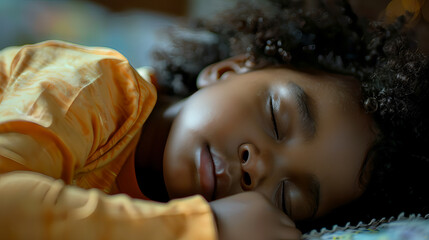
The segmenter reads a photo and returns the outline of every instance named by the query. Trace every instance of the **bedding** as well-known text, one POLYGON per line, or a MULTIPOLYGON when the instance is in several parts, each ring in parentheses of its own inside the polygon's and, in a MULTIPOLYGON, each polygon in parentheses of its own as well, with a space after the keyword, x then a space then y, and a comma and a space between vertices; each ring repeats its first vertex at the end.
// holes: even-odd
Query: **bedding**
POLYGON ((361 222, 355 225, 346 224, 344 227, 334 226, 331 230, 324 228, 319 231, 314 230, 309 233, 303 235, 302 239, 307 240, 401 240, 416 240, 429 239, 429 214, 424 216, 419 214, 406 216, 402 213, 398 217, 384 218, 376 220, 374 219, 366 224, 361 222))

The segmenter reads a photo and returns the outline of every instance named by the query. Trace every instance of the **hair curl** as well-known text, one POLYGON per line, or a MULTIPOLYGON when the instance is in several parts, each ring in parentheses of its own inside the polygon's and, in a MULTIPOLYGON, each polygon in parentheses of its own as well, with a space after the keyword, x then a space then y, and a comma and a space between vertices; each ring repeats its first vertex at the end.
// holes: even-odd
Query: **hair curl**
POLYGON ((425 106, 428 102, 429 88, 429 60, 417 47, 413 39, 405 30, 407 16, 402 16, 395 22, 389 25, 359 19, 345 0, 334 7, 320 1, 315 8, 307 8, 302 0, 272 0, 256 4, 242 3, 233 10, 223 12, 217 21, 201 21, 194 23, 193 30, 207 36, 203 38, 188 37, 194 34, 172 34, 173 46, 169 50, 157 49, 154 56, 164 91, 180 95, 188 95, 196 90, 195 80, 200 70, 209 64, 237 54, 246 54, 248 59, 256 66, 268 64, 287 64, 300 68, 314 68, 336 73, 353 76, 361 82, 361 102, 364 109, 373 116, 379 131, 378 138, 371 150, 366 164, 371 170, 371 176, 366 185, 366 190, 362 197, 350 204, 340 208, 324 218, 301 225, 304 230, 314 227, 328 226, 347 222, 368 221, 372 218, 395 216, 401 212, 429 214, 429 192, 426 185, 429 184, 429 151, 428 112, 425 106))

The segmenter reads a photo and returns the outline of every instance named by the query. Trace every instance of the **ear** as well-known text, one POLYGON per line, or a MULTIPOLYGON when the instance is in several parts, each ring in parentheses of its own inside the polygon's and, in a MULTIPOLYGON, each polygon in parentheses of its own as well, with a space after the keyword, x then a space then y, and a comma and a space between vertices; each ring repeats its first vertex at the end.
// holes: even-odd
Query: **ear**
POLYGON ((237 55, 239 56, 232 57, 210 65, 203 69, 198 76, 197 81, 197 87, 202 88, 223 80, 227 78, 231 74, 240 74, 248 72, 252 69, 247 64, 247 58, 243 55, 237 55))

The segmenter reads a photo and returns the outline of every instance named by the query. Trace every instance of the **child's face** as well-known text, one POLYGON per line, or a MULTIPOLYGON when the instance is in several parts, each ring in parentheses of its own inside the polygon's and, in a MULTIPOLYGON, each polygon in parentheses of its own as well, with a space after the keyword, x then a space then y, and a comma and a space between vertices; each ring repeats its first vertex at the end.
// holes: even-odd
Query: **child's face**
POLYGON ((174 198, 200 194, 210 201, 245 191, 259 191, 296 221, 322 215, 339 206, 349 202, 362 194, 363 189, 359 181, 361 167, 367 153, 375 138, 372 119, 359 106, 359 86, 356 80, 341 76, 336 76, 319 72, 311 74, 285 68, 268 68, 243 74, 232 74, 226 79, 200 90, 186 100, 183 108, 175 120, 169 135, 164 157, 164 176, 168 192, 174 198))

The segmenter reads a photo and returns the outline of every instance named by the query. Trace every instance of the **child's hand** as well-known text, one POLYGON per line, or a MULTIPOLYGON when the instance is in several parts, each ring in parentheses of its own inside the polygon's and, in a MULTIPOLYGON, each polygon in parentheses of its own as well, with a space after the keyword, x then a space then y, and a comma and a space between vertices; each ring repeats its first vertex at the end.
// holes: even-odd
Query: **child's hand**
POLYGON ((246 192, 210 202, 211 207, 215 215, 218 229, 219 239, 224 240, 246 239, 251 240, 292 239, 300 239, 301 233, 295 226, 290 218, 271 204, 265 197, 258 193, 254 192, 246 192))

